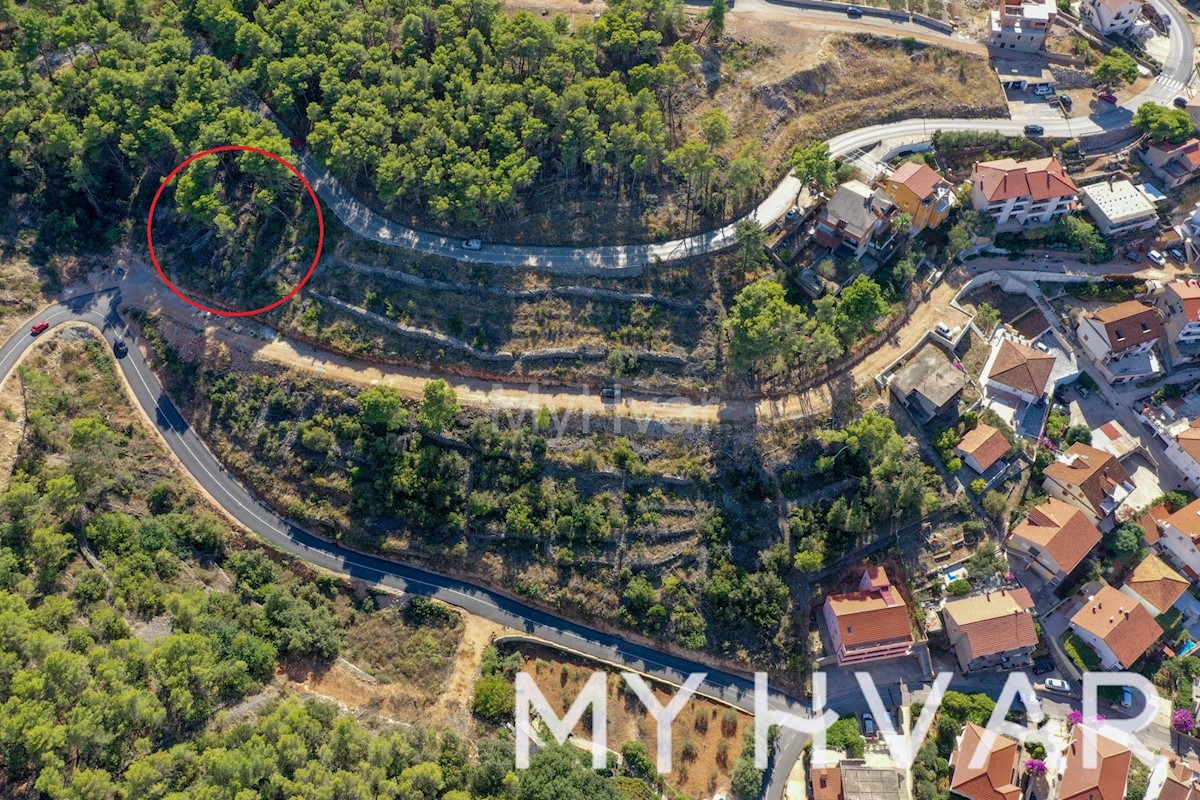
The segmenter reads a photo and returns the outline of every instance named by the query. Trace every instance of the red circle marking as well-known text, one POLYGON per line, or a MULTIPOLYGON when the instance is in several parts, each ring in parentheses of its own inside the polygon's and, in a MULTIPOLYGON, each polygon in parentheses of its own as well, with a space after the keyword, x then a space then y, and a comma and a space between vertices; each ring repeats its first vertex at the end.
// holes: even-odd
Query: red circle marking
POLYGON ((150 258, 159 275, 174 294, 191 306, 216 315, 228 317, 243 317, 256 315, 272 310, 293 298, 313 275, 321 254, 324 235, 324 222, 318 198, 312 186, 296 168, 277 154, 254 147, 238 145, 225 145, 201 151, 188 158, 172 170, 162 181, 149 207, 146 232, 150 258), (270 304, 257 309, 244 311, 229 311, 208 307, 188 297, 168 279, 158 261, 154 247, 152 231, 155 209, 166 186, 185 168, 193 162, 205 156, 228 151, 252 152, 270 158, 286 167, 300 180, 312 200, 316 211, 319 230, 316 252, 308 271, 289 293, 270 304))

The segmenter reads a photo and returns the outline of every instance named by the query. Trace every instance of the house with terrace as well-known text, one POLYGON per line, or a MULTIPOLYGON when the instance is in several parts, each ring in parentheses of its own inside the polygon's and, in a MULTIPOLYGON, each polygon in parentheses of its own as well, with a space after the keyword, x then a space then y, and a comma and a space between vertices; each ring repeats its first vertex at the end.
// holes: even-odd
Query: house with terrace
POLYGON ((1158 522, 1161 533, 1156 546, 1159 553, 1181 570, 1192 581, 1200 580, 1200 500, 1195 500, 1158 522))
POLYGON ((1020 436, 1033 439, 1040 435, 1049 409, 1047 398, 1053 387, 1058 358, 1047 349, 1043 350, 1032 346, 1013 333, 1001 329, 995 335, 980 378, 983 394, 983 403, 1002 419, 1010 423, 1020 436))
POLYGON ((1176 188, 1191 180, 1200 172, 1200 139, 1193 139, 1177 144, 1166 142, 1149 144, 1139 152, 1140 158, 1157 180, 1159 186, 1165 191, 1176 188))
POLYGON ((1129 748, 1107 737, 1096 734, 1086 737, 1081 725, 1075 725, 1071 731, 1062 763, 1062 769, 1058 787, 1058 800, 1125 800, 1132 760, 1132 753, 1129 748), (1085 751, 1089 746, 1089 740, 1094 741, 1096 750, 1090 759, 1085 751))
POLYGON ((1162 635, 1164 631, 1147 609, 1139 601, 1106 584, 1073 615, 1068 626, 1097 654, 1102 669, 1110 671, 1128 669, 1150 650, 1162 635))
POLYGON ((1058 7, 1053 0, 998 0, 998 8, 989 14, 989 34, 988 44, 996 49, 1032 53, 1044 50, 1047 37, 1057 16, 1058 7))
POLYGON ((884 181, 884 190, 900 210, 912 216, 912 231, 919 231, 940 226, 948 217, 955 199, 951 185, 936 170, 924 163, 909 161, 901 165, 884 181))
POLYGON ((872 566, 863 573, 856 589, 851 592, 827 596, 823 608, 823 617, 833 651, 839 665, 857 664, 908 655, 915 641, 912 628, 911 612, 907 603, 882 567, 872 566))
POLYGON ((1081 191, 1081 202, 1104 236, 1117 237, 1154 229, 1159 223, 1158 209, 1153 195, 1141 186, 1135 186, 1130 180, 1110 178, 1106 180, 1083 187, 1081 191))
POLYGON ((1200 360, 1200 281, 1192 279, 1168 281, 1159 302, 1159 307, 1163 314, 1164 343, 1169 362, 1174 366, 1186 365, 1200 360))
POLYGON ((1027 666, 1031 662, 1030 655, 1039 642, 1033 616, 1034 600, 1024 587, 1010 590, 991 591, 970 597, 947 601, 943 611, 946 632, 960 666, 964 674, 993 668, 1012 669, 1027 666))
POLYGON ((1055 461, 1043 470, 1043 490, 1050 496, 1080 508, 1091 516, 1102 530, 1109 530, 1113 525, 1115 511, 1129 496, 1134 489, 1131 479, 1122 465, 1112 454, 1078 441, 1058 455, 1055 461))
POLYGON ((1006 542, 1007 549, 1027 561, 1036 573, 1053 585, 1059 584, 1080 565, 1091 551, 1100 543, 1102 536, 1086 512, 1075 506, 1054 498, 1050 498, 1030 511, 1027 517, 1015 526, 1006 542))
POLYGON ((1020 800, 1022 794, 1020 769, 1021 747, 1017 741, 998 734, 990 734, 982 727, 969 721, 958 738, 950 760, 952 771, 950 783, 951 796, 970 800, 1020 800))
POLYGON ((966 433, 955 448, 955 452, 972 470, 981 475, 985 474, 994 466, 998 464, 1003 468, 1003 458, 1012 450, 1012 446, 1000 430, 985 423, 978 423, 976 427, 966 433))
POLYGON ((1143 14, 1144 0, 1082 0, 1079 13, 1092 29, 1102 36, 1134 37, 1144 35, 1150 31, 1151 23, 1143 14))
POLYGON ((1010 158, 974 164, 972 178, 972 204, 975 209, 989 214, 996 222, 998 229, 1013 229, 1028 225, 1041 225, 1048 224, 1066 215, 1076 206, 1079 190, 1060 162, 1054 156, 1030 161, 1018 162, 1010 158))
POLYGON ((869 254, 881 259, 895 243, 896 232, 890 230, 892 219, 897 212, 897 204, 881 189, 872 189, 857 179, 840 185, 817 216, 814 231, 814 238, 818 244, 829 249, 837 257, 860 258, 869 254))
POLYGON ((1108 382, 1115 385, 1144 380, 1162 372, 1162 366, 1156 351, 1163 329, 1156 308, 1136 300, 1131 300, 1081 315, 1077 328, 1080 341, 1108 382))

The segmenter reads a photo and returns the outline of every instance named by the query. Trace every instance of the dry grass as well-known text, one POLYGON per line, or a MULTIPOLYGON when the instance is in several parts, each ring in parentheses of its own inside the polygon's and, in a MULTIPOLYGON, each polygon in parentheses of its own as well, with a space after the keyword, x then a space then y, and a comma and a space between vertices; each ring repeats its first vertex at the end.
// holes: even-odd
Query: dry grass
POLYGON ((445 610, 445 617, 419 621, 411 615, 393 608, 359 618, 348 631, 345 657, 357 666, 381 681, 404 683, 416 690, 435 696, 447 680, 463 629, 462 619, 456 612, 445 610))

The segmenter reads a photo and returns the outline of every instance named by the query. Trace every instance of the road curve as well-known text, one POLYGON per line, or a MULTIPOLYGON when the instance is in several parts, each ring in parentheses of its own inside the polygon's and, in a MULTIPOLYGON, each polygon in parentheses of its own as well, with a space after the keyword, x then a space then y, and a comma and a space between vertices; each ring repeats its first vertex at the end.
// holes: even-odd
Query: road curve
MULTIPOLYGON (((753 681, 605 633, 500 595, 479 586, 385 558, 357 552, 317 536, 270 510, 225 469, 178 411, 152 371, 139 348, 131 345, 118 364, 136 399, 185 470, 226 513, 250 531, 284 551, 308 563, 350 577, 441 600, 467 612, 564 647, 678 685, 696 671, 708 674, 700 692, 747 710, 753 711, 753 681)), ((119 290, 107 290, 62 301, 42 311, 36 318, 49 321, 52 329, 68 322, 86 323, 99 329, 110 343, 117 338, 133 339, 118 311, 119 290)), ((25 352, 37 341, 25 325, 0 347, 0 383, 7 379, 25 352)), ((808 706, 790 697, 772 692, 772 708, 804 711, 808 706)))
MULTIPOLYGON (((485 243, 477 250, 464 250, 461 238, 414 230, 377 214, 354 197, 309 152, 295 158, 298 168, 333 212, 355 234, 388 245, 468 263, 487 264, 559 274, 587 274, 617 277, 638 275, 648 266, 719 251, 735 245, 738 220, 711 231, 661 243, 587 246, 537 246, 485 243)), ((1195 46, 1193 34, 1183 11, 1173 0, 1155 0, 1155 6, 1172 20, 1170 28, 1170 51, 1161 73, 1147 90, 1117 108, 1103 104, 1104 111, 1085 118, 1040 121, 1048 137, 1077 137, 1129 129, 1134 109, 1151 100, 1168 106, 1190 77, 1195 46)), ((993 131, 1016 136, 1022 135, 1025 122, 1008 119, 923 119, 919 118, 864 127, 834 137, 828 141, 832 155, 837 156, 887 140, 927 141, 935 131, 993 131)), ((757 220, 764 226, 782 217, 800 193, 801 183, 789 172, 747 218, 757 220)), ((291 135, 278 118, 257 102, 257 109, 291 135)))

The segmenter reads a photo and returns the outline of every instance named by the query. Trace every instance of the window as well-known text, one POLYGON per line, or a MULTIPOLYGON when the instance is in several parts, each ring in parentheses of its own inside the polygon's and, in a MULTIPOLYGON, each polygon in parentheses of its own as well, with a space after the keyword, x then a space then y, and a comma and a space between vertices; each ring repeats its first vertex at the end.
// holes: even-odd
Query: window
POLYGON ((1121 342, 1119 341, 1124 341, 1125 337, 1123 331, 1119 328, 1114 330, 1115 337, 1116 341, 1121 342))
POLYGON ((1141 326, 1142 333, 1150 333, 1150 327, 1148 323, 1142 321, 1141 326))

